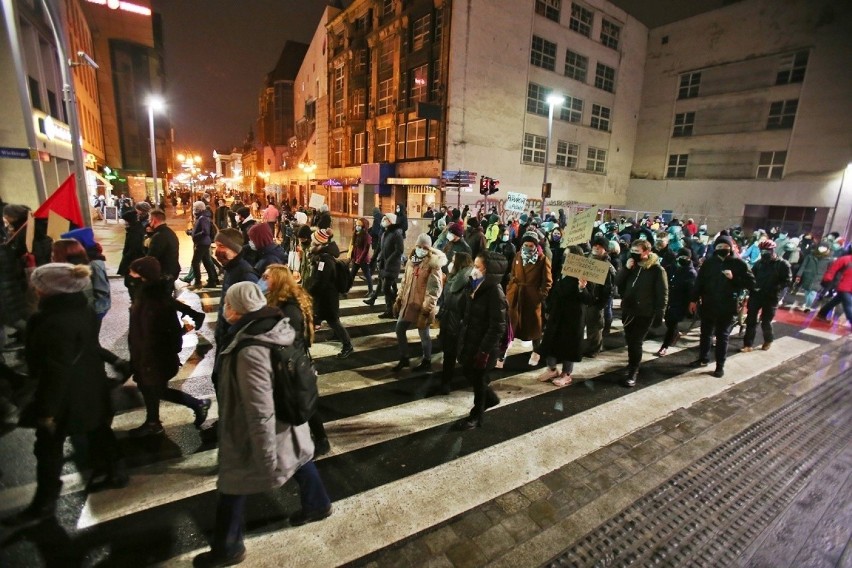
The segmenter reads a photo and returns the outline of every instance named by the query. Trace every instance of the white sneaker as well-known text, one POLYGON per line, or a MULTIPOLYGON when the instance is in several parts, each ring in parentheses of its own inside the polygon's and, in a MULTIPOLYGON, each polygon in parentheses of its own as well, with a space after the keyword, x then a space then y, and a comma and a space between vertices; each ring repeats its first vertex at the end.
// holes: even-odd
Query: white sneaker
POLYGON ((495 368, 498 369, 502 369, 504 366, 504 359, 498 359, 495 365, 495 368))
POLYGON ((548 368, 541 374, 536 379, 540 382, 548 382, 560 376, 560 372, 555 369, 550 369, 548 368))
POLYGON ((530 357, 529 361, 529 365, 533 367, 537 366, 538 365, 540 360, 540 356, 537 352, 533 352, 530 357))
POLYGON ((559 387, 564 387, 572 384, 572 375, 563 373, 557 378, 552 381, 552 385, 559 387))

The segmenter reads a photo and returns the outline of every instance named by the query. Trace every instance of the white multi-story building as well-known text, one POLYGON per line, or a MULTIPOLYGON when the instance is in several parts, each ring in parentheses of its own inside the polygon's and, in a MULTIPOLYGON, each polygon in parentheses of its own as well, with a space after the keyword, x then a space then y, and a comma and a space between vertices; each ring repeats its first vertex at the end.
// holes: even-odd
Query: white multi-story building
POLYGON ((700 218, 716 228, 741 223, 748 228, 786 227, 788 231, 835 230, 848 235, 852 192, 842 186, 852 184, 852 175, 844 175, 852 158, 852 119, 849 112, 852 95, 852 76, 847 69, 852 56, 852 5, 841 0, 748 0, 651 30, 649 35, 641 113, 627 201, 629 209, 657 212, 668 209, 675 215, 700 218))

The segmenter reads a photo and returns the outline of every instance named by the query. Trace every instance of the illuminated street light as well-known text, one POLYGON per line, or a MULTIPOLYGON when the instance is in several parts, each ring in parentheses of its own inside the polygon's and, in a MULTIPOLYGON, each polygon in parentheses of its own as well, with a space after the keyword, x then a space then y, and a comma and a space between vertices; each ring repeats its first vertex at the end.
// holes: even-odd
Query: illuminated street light
POLYGON ((557 93, 553 93, 547 96, 546 101, 549 107, 547 136, 546 141, 543 180, 541 194, 541 209, 540 216, 544 220, 545 210, 545 196, 547 184, 549 155, 552 132, 554 109, 555 106, 564 104, 565 97, 557 93))
POLYGON ((157 165, 154 126, 154 111, 161 112, 165 109, 165 102, 161 97, 154 95, 150 95, 147 101, 149 123, 150 147, 152 166, 152 173, 154 188, 154 200, 156 207, 161 203, 157 186, 157 165))

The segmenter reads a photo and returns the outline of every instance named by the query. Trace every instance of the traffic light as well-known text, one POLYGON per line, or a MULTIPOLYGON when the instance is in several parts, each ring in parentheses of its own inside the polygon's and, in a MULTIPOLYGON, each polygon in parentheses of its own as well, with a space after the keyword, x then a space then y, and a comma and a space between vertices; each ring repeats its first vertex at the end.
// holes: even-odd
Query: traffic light
POLYGON ((500 181, 492 178, 488 178, 489 183, 488 184, 488 196, 497 192, 499 188, 500 181))
POLYGON ((488 195, 490 190, 490 186, 491 178, 485 176, 481 176, 480 181, 480 186, 479 190, 480 194, 484 195, 488 195))

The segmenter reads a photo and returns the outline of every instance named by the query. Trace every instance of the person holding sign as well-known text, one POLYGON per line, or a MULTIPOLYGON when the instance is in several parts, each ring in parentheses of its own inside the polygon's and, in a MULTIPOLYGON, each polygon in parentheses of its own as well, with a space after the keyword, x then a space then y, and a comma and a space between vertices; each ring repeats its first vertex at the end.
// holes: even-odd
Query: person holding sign
POLYGON ((515 338, 533 342, 533 350, 528 364, 533 367, 539 365, 540 355, 538 351, 541 343, 542 331, 542 304, 547 297, 552 286, 551 262, 545 255, 538 243, 539 237, 536 232, 528 232, 523 236, 521 249, 513 261, 510 279, 507 287, 506 296, 509 308, 509 316, 515 338))
MULTIPOLYGON (((544 355, 547 368, 537 379, 542 382, 552 381, 555 386, 562 387, 571 385, 574 363, 583 360, 584 316, 585 309, 592 308, 595 298, 589 289, 587 281, 567 274, 567 263, 552 288, 548 303, 548 316, 539 353, 544 355), (562 372, 557 369, 558 361, 562 361, 562 372)), ((582 250, 576 246, 570 246, 567 251, 571 254, 582 255, 582 250)))
POLYGON ((651 252, 651 245, 648 241, 637 239, 630 246, 630 257, 623 268, 616 274, 616 283, 622 299, 621 306, 625 338, 628 350, 628 366, 623 386, 630 388, 635 386, 642 357, 642 345, 650 327, 662 325, 663 317, 668 301, 668 283, 665 271, 659 263, 657 255, 651 252))

